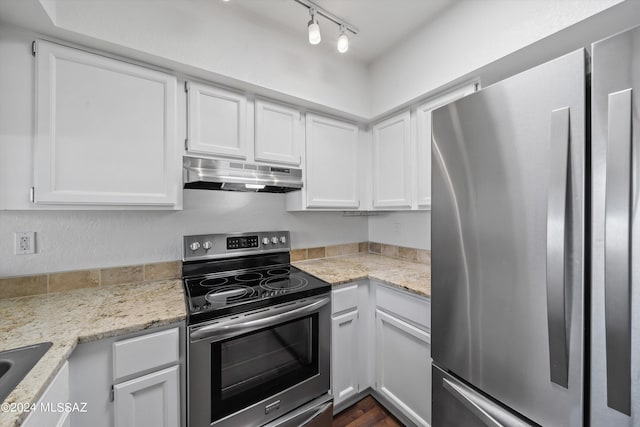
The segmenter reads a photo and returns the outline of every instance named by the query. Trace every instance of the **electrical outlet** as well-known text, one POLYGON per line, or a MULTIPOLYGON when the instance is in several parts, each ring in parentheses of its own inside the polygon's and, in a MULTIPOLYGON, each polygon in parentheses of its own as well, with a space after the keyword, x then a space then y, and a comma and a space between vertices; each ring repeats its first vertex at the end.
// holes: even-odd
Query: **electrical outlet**
POLYGON ((35 252, 35 232, 15 232, 15 255, 34 254, 35 252))

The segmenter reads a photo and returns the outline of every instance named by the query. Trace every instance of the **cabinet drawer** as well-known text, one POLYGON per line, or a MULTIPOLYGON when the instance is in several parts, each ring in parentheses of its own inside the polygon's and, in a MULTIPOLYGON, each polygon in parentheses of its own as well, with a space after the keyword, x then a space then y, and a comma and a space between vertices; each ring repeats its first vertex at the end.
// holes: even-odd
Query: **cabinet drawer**
POLYGON ((353 284, 333 290, 332 293, 332 314, 340 313, 349 310, 356 309, 358 306, 358 284, 353 284))
POLYGON ((376 289, 376 305, 380 308, 412 323, 418 326, 425 328, 430 329, 430 302, 427 300, 414 295, 408 292, 393 289, 381 284, 377 284, 376 289))
POLYGON ((37 410, 29 414, 23 425, 25 427, 52 426, 62 425, 61 424, 66 413, 62 412, 57 412, 58 404, 69 402, 69 369, 68 362, 66 362, 47 388, 38 402, 37 410), (51 408, 49 411, 44 408, 51 408))
POLYGON ((171 364, 176 364, 179 360, 179 328, 175 328, 116 342, 113 345, 113 379, 116 381, 127 376, 139 373, 171 364))

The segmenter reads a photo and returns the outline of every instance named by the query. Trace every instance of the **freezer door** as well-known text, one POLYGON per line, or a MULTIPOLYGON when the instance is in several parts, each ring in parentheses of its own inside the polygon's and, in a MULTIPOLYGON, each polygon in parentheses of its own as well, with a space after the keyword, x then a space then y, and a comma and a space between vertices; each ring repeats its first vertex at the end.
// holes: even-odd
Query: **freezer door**
POLYGON ((432 355, 435 363, 540 425, 583 426, 583 386, 584 270, 586 109, 585 51, 579 50, 510 78, 433 112, 432 169, 432 355))
POLYGON ((591 328, 591 425, 622 426, 640 425, 640 338, 637 333, 640 329, 640 234, 638 207, 638 164, 640 156, 638 105, 640 107, 640 26, 629 31, 593 44, 592 101, 592 305, 591 328))

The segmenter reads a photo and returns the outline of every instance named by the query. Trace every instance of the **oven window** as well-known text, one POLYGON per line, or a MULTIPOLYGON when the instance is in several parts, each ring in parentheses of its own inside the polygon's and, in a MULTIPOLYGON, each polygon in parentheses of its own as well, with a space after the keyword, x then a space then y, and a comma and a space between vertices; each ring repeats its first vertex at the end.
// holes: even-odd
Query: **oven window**
POLYGON ((303 318, 260 330, 212 344, 212 422, 288 388, 319 373, 318 352, 318 313, 303 318))

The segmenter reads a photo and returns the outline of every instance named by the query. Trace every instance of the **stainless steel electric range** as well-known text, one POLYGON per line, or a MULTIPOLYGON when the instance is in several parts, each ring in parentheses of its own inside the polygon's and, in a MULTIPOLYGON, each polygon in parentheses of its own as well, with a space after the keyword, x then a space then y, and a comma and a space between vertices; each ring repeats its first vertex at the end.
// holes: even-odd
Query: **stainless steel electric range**
POLYGON ((188 349, 187 378, 188 426, 193 427, 218 426, 331 426, 332 400, 329 394, 330 380, 330 284, 300 270, 290 264, 289 231, 195 235, 183 237, 183 279, 188 315, 188 349))

